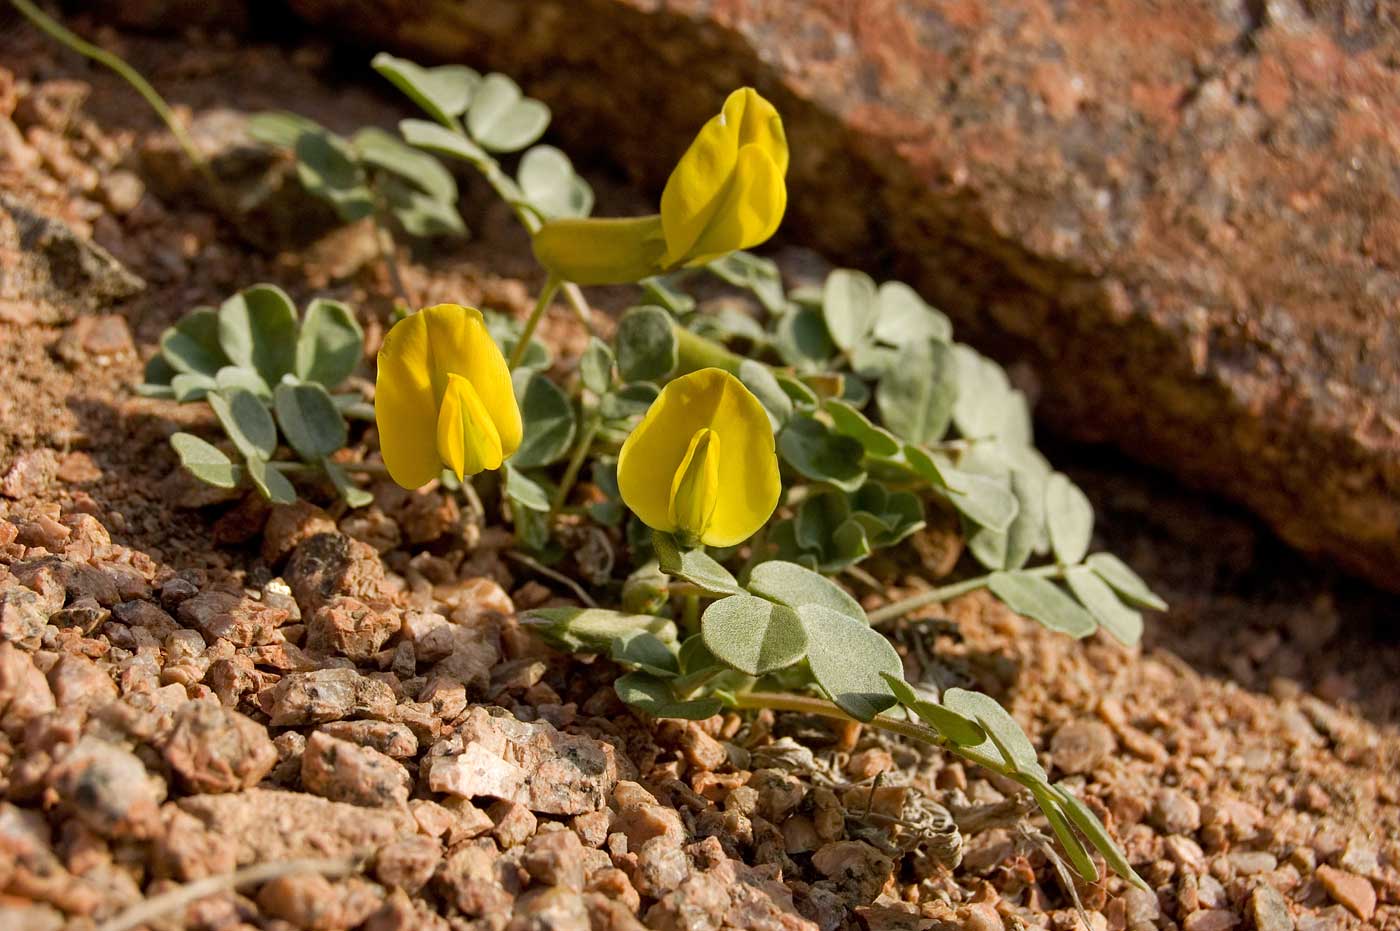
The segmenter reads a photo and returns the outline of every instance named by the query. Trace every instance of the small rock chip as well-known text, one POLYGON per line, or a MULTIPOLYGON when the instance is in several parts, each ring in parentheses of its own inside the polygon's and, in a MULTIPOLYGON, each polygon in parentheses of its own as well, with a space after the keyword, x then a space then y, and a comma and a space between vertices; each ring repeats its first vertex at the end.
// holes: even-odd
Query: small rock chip
POLYGON ((309 857, 338 857, 381 848, 399 839, 417 834, 417 824, 407 810, 367 808, 328 800, 308 793, 256 788, 239 793, 191 796, 177 801, 179 807, 199 820, 210 832, 235 844, 238 864, 309 857))
POLYGON ((418 893, 432 877, 442 857, 442 848, 440 843, 432 838, 419 835, 402 839, 379 850, 376 856, 374 869, 376 878, 386 886, 401 889, 412 895, 418 893))
POLYGON ((472 708, 458 730, 465 746, 462 754, 433 757, 428 766, 428 783, 431 790, 471 798, 485 796, 518 801, 536 813, 571 815, 602 808, 617 779, 617 762, 612 746, 587 737, 564 734, 546 722, 528 723, 505 717, 493 717, 482 706, 472 708))
POLYGON ((336 527, 334 520, 322 509, 308 502, 299 500, 291 504, 275 506, 271 509, 263 533, 261 556, 269 565, 275 566, 291 553, 303 542, 318 534, 335 533, 336 527))
POLYGON ((411 778, 403 765, 377 750, 335 738, 318 730, 309 736, 301 761, 301 780, 306 789, 331 800, 369 807, 397 807, 406 806, 411 789, 411 778))
POLYGON ((1228 856, 1228 860, 1235 873, 1242 876, 1247 876, 1270 872, 1277 868, 1278 864, 1277 858, 1272 854, 1265 851, 1233 851, 1228 856))
POLYGON ((1201 810, 1199 804, 1179 789, 1163 788, 1156 794, 1150 814, 1151 824, 1170 834, 1191 835, 1201 827, 1201 810))
POLYGON ((574 831, 556 830, 538 834, 530 839, 522 858, 522 864, 534 880, 547 885, 567 887, 582 891, 585 880, 584 847, 574 831))
POLYGON ((1377 896, 1374 886, 1365 878, 1324 864, 1316 870, 1316 876, 1333 900, 1345 907, 1363 921, 1369 921, 1374 916, 1377 904, 1377 896))
POLYGON ((166 760, 186 788, 201 793, 233 792, 256 786, 277 762, 277 752, 264 726, 230 708, 213 701, 188 701, 175 715, 173 728, 162 749, 166 760))
POLYGON ((871 845, 863 841, 838 841, 824 846, 813 854, 812 863, 821 874, 834 882, 843 893, 862 904, 868 904, 878 896, 893 874, 893 861, 871 845))
POLYGON ((10 643, 28 651, 36 650, 40 646, 48 618, 43 599, 29 588, 16 586, 0 593, 0 643, 10 643))
POLYGON ((0 721, 6 733, 18 735, 32 719, 54 710, 56 706, 54 695, 44 674, 35 664, 31 655, 12 643, 0 643, 0 721))
POLYGON ((115 744, 91 736, 81 738, 49 771, 47 779, 78 819, 97 833, 111 837, 127 835, 145 839, 154 836, 160 828, 160 805, 166 794, 164 781, 148 773, 140 759, 129 751, 115 744))
POLYGON ((297 545, 285 570, 284 577, 304 615, 309 615, 318 607, 338 595, 347 595, 367 601, 379 600, 384 594, 384 569, 377 553, 372 547, 337 532, 326 532, 313 535, 297 545))
POLYGON ((418 754, 419 742, 411 729, 404 724, 386 721, 360 720, 347 721, 342 720, 327 723, 319 727, 321 731, 333 737, 374 749, 395 759, 411 759, 418 754))
POLYGON ((364 661, 374 656, 388 639, 400 629, 401 621, 383 604, 374 607, 352 597, 336 596, 316 608, 308 617, 306 623, 306 647, 310 650, 342 655, 357 661, 364 661))
POLYGON ((1183 931, 1226 931, 1240 923, 1240 918, 1232 910, 1207 908, 1194 911, 1185 918, 1182 925, 1183 931))
POLYGON ((271 724, 278 727, 338 720, 352 716, 384 717, 392 713, 395 703, 392 689, 385 683, 362 675, 354 669, 332 668, 303 672, 295 672, 284 676, 268 693, 271 724))
POLYGON ((503 798, 492 804, 487 812, 494 824, 492 834, 504 849, 522 844, 534 834, 538 823, 536 817, 525 805, 503 798))
POLYGON ((277 629, 287 618, 288 612, 232 593, 210 591, 197 594, 180 603, 178 613, 181 620, 201 633, 210 644, 219 639, 228 640, 240 648, 274 642, 277 629))
POLYGON ((1280 892, 1266 882, 1257 885, 1251 894, 1249 901, 1249 912, 1257 931, 1294 931, 1294 921, 1288 909, 1286 901, 1280 892))
POLYGON ((654 837, 636 848, 636 865, 632 877, 633 884, 640 895, 657 899, 667 892, 678 887, 690 874, 690 864, 684 852, 679 847, 671 845, 664 837, 654 837))
POLYGON ((1089 773, 1116 749, 1116 740, 1111 729, 1097 718, 1082 718, 1065 723, 1055 734, 1050 743, 1051 758, 1056 768, 1067 774, 1089 773))

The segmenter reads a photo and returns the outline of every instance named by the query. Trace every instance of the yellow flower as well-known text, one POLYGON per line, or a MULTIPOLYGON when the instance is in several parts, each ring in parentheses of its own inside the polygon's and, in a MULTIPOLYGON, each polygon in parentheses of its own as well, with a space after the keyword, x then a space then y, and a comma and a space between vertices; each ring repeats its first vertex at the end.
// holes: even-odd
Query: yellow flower
POLYGON ((720 369, 706 368, 668 382, 641 422, 624 443, 618 459, 618 486, 624 502, 644 523, 656 530, 678 534, 686 545, 733 546, 748 538, 768 520, 777 504, 781 487, 772 427, 761 404, 736 377, 720 369))
POLYGON ((480 311, 454 304, 439 304, 406 317, 389 330, 379 351, 375 409, 382 456, 392 479, 405 488, 419 488, 448 468, 460 478, 498 467, 520 446, 522 423, 507 364, 487 330, 480 311))
POLYGON ((730 252, 758 245, 775 233, 785 211, 788 150, 781 119, 774 107, 750 87, 731 93, 720 113, 705 124, 672 173, 662 194, 660 214, 630 219, 560 219, 545 224, 534 236, 534 249, 539 262, 562 279, 583 284, 627 283, 678 267, 704 264, 730 252))

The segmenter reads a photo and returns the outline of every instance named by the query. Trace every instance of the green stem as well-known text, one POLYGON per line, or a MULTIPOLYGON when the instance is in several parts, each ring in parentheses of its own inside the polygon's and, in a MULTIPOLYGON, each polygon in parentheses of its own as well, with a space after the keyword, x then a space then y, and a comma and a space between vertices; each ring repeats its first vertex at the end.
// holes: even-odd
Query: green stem
POLYGON ((683 374, 709 367, 719 368, 736 375, 743 358, 729 350, 719 343, 691 331, 678 324, 673 324, 678 350, 678 366, 676 374, 683 374))
POLYGON ((512 352, 508 365, 512 371, 518 366, 525 354, 543 315, 562 284, 561 280, 551 273, 539 295, 538 299, 512 352))
POLYGON ((766 557, 768 532, 769 525, 765 523, 750 541, 750 551, 740 571, 738 578, 740 584, 746 586, 753 569, 766 557))
POLYGON ((601 418, 595 411, 587 416, 583 430, 578 440, 562 477, 551 506, 551 513, 556 513, 564 504, 570 491, 574 485, 595 438, 601 426, 601 418))
MULTIPOLYGON (((962 581, 926 591, 867 613, 872 626, 876 626, 931 604, 943 602, 986 586, 994 573, 988 573, 962 581)), ((1022 571, 1027 574, 1045 578, 1059 577, 1063 569, 1055 564, 1022 571)))
POLYGON ((699 604, 701 596, 697 593, 688 593, 682 596, 682 624, 688 635, 699 630, 700 616, 699 604))
POLYGON ((165 124, 191 164, 210 187, 211 192, 222 201, 222 187, 203 155, 199 152, 167 103, 149 82, 138 72, 118 56, 84 40, 50 17, 29 0, 11 0, 12 5, 34 25, 49 36, 72 50, 105 66, 115 72, 139 94, 165 124))
POLYGON ((1014 770, 1003 761, 966 748, 944 738, 938 731, 916 722, 878 715, 868 722, 861 722, 833 703, 824 699, 787 693, 759 692, 755 691, 733 695, 733 703, 736 707, 756 709, 767 708, 774 710, 813 714, 844 721, 854 721, 942 748, 986 768, 1005 775, 1014 775, 1014 770))

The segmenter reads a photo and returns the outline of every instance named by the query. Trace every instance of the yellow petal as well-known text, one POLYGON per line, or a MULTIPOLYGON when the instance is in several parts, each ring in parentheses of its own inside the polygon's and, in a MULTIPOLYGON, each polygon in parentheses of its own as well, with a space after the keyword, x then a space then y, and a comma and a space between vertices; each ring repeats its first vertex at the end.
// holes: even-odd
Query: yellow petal
POLYGON ((385 336, 379 353, 375 406, 381 453, 390 476, 404 488, 417 488, 438 477, 442 467, 436 444, 435 433, 438 407, 430 373, 427 318, 420 314, 413 314, 394 325, 385 336))
POLYGON ((725 546, 741 543, 766 522, 777 503, 781 488, 772 427, 760 403, 735 377, 719 369, 707 367, 669 382, 624 444, 618 459, 619 489, 624 502, 647 526, 669 533, 679 529, 671 514, 671 485, 698 431, 712 428, 719 442, 718 490, 716 503, 701 538, 708 545, 725 546))
POLYGON ((389 331, 380 350, 375 404, 381 451, 392 478, 403 487, 416 488, 437 477, 446 461, 439 453, 438 434, 441 421, 439 414, 454 374, 468 381, 485 412, 505 456, 515 451, 521 441, 521 419, 505 360, 487 331, 480 311, 451 303, 428 307, 402 320, 389 331))
POLYGON ((780 187, 788 165, 788 151, 780 117, 770 103, 750 88, 742 88, 729 96, 720 114, 705 124, 670 176, 661 200, 661 213, 666 242, 665 265, 670 266, 683 263, 696 254, 695 246, 727 201, 729 188, 743 149, 751 145, 767 156, 780 187))
MULTIPOLYGON (((508 457, 518 449, 522 440, 522 418, 507 362, 488 330, 480 312, 470 308, 462 308, 468 312, 459 343, 453 345, 453 357, 445 361, 450 372, 465 377, 480 400, 496 431, 503 456, 508 457)), ((500 468, 499 460, 495 465, 486 465, 488 469, 500 468)))
POLYGON ((438 416, 436 428, 436 446, 442 462, 460 479, 487 469, 498 469, 503 461, 502 440, 483 401, 469 381, 461 375, 448 374, 448 386, 438 416))
POLYGON ((561 279, 585 285, 631 283, 661 272, 660 260, 665 249, 660 215, 636 218, 599 218, 554 220, 545 224, 533 237, 533 249, 540 264, 561 279))
POLYGON ((710 522, 718 502, 719 482, 720 440, 713 429, 700 429, 694 435, 671 484, 668 510, 671 521, 678 530, 697 539, 702 537, 710 522))
POLYGON ((786 189, 782 175, 767 152, 751 144, 741 150, 731 181, 724 193, 721 204, 685 259, 685 265, 702 265, 731 252, 752 247, 766 241, 778 228, 786 207, 786 189))

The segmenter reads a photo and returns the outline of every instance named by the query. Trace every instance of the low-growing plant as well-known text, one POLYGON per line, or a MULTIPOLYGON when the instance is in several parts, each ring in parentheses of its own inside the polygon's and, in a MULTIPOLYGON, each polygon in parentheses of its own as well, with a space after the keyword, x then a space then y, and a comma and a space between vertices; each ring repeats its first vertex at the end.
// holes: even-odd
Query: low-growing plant
MULTIPOLYGON (((346 476, 355 471, 381 471, 409 489, 436 481, 474 493, 507 519, 532 565, 544 568, 569 559, 560 534, 591 526, 610 548, 606 566, 585 576, 581 607, 536 609, 523 619, 562 650, 608 655, 624 669, 615 691, 629 706, 658 717, 704 719, 725 708, 794 710, 859 721, 942 748, 1021 783, 1035 799, 1073 867, 1088 882, 1098 878, 1091 847, 1126 880, 1143 884, 1090 809, 1069 787, 1051 783, 1029 740, 999 703, 977 692, 906 680, 903 659, 878 627, 917 609, 982 588, 1052 630, 1083 638, 1101 628, 1127 645, 1138 642, 1143 610, 1165 606, 1125 564, 1108 553, 1090 553, 1094 515, 1088 498, 1034 447, 1029 403, 998 364, 955 340, 949 320, 906 285, 843 269, 789 291, 775 263, 743 251, 770 238, 785 211, 788 148, 778 111, 751 88, 734 92, 682 156, 652 217, 591 219, 592 194, 561 152, 540 145, 525 152, 512 178, 496 158, 535 143, 548 124, 549 112, 506 78, 455 66, 429 68, 381 54, 373 66, 432 118, 399 125, 406 144, 468 162, 510 204, 529 233, 548 280, 525 323, 455 305, 432 306, 398 321, 384 337, 372 410, 361 393, 343 386, 362 354, 361 330, 343 305, 314 300, 300 320, 283 293, 264 284, 189 315, 166 333, 147 373, 146 393, 210 404, 238 459, 186 433, 171 439, 187 470, 216 486, 250 484, 275 502, 292 499, 292 478, 324 477, 352 507, 369 497, 346 476), (858 564, 922 530, 931 512, 957 522, 970 557, 958 580, 867 612, 834 577, 853 574, 879 586, 858 564), (561 287, 587 322, 576 284, 637 284, 639 304, 619 317, 612 340, 593 338, 566 376, 532 334, 561 287), (758 312, 706 312, 685 289, 700 274, 753 294, 758 312), (382 463, 347 460, 348 419, 376 418, 382 463)), ((439 216, 457 215, 437 170, 364 132, 344 141, 295 118, 258 132, 294 146, 309 184, 338 203, 373 212, 375 172, 435 197, 439 216), (309 140, 343 160, 341 174, 308 164, 309 140), (328 173, 352 183, 326 187, 328 173)))

